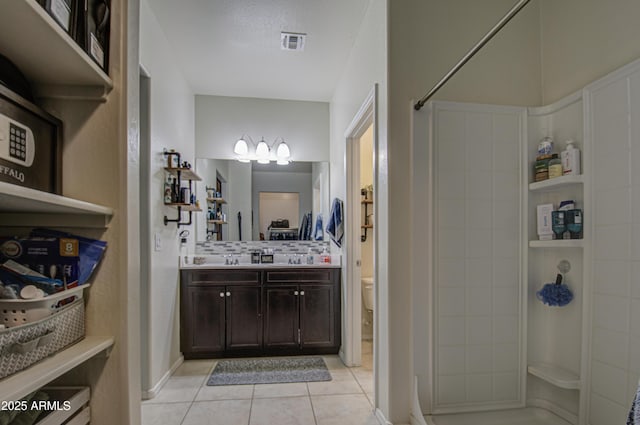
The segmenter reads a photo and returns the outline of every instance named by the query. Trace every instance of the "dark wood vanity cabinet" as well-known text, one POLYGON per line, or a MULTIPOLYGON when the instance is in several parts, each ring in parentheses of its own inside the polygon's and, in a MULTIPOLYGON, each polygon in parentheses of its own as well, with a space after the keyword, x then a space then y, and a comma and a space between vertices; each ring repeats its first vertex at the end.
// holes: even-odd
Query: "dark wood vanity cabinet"
POLYGON ((341 329, 340 310, 339 273, 336 269, 320 269, 316 270, 282 270, 265 272, 265 308, 264 337, 265 350, 270 354, 294 354, 298 351, 321 353, 334 353, 339 349, 341 329))
POLYGON ((235 355, 249 355, 262 348, 262 293, 260 272, 243 270, 214 272, 198 270, 194 271, 181 271, 181 349, 186 359, 203 358, 224 354, 235 355))
POLYGON ((293 269, 256 270, 250 269, 224 270, 181 270, 181 349, 186 359, 196 358, 239 356, 314 354, 338 353, 341 341, 340 270, 331 268, 321 269, 293 269))

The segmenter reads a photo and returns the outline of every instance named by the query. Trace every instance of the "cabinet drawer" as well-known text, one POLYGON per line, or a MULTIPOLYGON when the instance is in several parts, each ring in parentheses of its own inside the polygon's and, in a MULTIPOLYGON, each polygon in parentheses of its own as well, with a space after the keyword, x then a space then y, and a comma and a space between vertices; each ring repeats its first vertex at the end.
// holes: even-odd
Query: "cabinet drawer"
POLYGON ((260 272, 253 270, 199 270, 183 272, 183 280, 186 277, 188 283, 193 284, 206 284, 211 283, 218 284, 232 284, 236 283, 249 284, 260 284, 260 272))
POLYGON ((320 283, 332 283, 335 271, 331 269, 321 269, 303 270, 297 269, 299 270, 286 270, 266 271, 266 283, 277 283, 288 282, 303 283, 307 282, 320 283))

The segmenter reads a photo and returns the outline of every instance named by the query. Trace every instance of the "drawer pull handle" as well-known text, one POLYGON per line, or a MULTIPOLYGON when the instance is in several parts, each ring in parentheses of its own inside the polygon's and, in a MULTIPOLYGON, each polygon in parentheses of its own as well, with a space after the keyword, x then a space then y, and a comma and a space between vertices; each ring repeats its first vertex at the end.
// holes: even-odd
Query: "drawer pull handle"
POLYGON ((226 296, 228 297, 231 296, 231 292, 226 292, 226 296))
POLYGON ((304 291, 300 291, 300 295, 303 296, 304 296, 304 291))
POLYGON ((297 296, 299 295, 299 292, 298 291, 294 291, 294 295, 297 296))
POLYGON ((224 297, 225 295, 225 293, 224 292, 220 292, 219 296, 220 294, 220 297, 224 297))

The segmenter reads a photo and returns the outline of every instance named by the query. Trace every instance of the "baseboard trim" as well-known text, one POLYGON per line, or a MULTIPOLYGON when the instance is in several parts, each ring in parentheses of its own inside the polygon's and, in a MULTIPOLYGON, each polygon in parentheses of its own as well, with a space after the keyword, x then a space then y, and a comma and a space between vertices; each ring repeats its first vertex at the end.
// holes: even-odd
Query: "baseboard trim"
POLYGON ((171 367, 163 376, 155 386, 148 390, 142 390, 142 400, 149 400, 155 398, 168 380, 179 367, 183 364, 184 360, 183 354, 182 356, 181 354, 171 367))
POLYGON ((423 415, 420 405, 418 391, 418 377, 414 375, 414 381, 412 403, 412 407, 410 417, 410 425, 428 425, 423 415))
POLYGON ((376 418, 381 425, 393 425, 392 423, 387 420, 382 411, 378 408, 375 409, 375 414, 376 418))

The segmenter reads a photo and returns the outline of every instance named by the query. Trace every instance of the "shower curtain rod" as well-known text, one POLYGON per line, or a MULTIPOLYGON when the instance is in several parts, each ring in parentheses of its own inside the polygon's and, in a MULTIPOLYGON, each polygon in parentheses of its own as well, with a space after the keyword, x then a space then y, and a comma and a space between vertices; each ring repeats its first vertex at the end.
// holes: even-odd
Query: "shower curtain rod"
POLYGON ((471 48, 459 62, 450 69, 448 73, 444 75, 441 80, 437 82, 427 94, 414 105, 415 110, 420 110, 429 99, 463 66, 489 41, 531 0, 519 0, 517 4, 502 18, 500 20, 476 45, 471 48))

